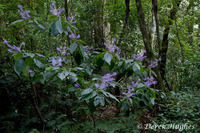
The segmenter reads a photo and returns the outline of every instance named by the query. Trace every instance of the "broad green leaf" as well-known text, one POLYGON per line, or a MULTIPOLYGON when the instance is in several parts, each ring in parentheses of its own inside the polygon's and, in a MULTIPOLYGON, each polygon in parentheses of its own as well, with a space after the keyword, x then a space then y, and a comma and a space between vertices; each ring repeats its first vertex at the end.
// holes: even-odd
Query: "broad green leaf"
POLYGON ((133 64, 133 70, 136 71, 140 70, 140 66, 135 62, 133 64))
POLYGON ((110 66, 110 63, 112 59, 112 55, 107 52, 106 54, 105 52, 104 59, 110 66))
POLYGON ((90 93, 94 90, 90 88, 87 89, 83 90, 81 93, 81 95, 85 95, 90 93))
POLYGON ((57 36, 59 33, 56 27, 56 22, 58 22, 54 20, 51 25, 51 33, 55 36, 57 36))
POLYGON ((58 77, 62 80, 66 78, 67 75, 68 77, 69 72, 65 71, 64 71, 60 73, 59 72, 58 77))
POLYGON ((74 77, 76 77, 76 74, 72 72, 68 72, 68 74, 74 77))
POLYGON ((90 93, 89 94, 84 96, 82 99, 83 100, 88 100, 96 96, 98 94, 94 91, 90 93))
POLYGON ((19 76, 20 74, 25 66, 26 66, 26 63, 22 60, 24 59, 19 59, 15 62, 14 69, 15 71, 19 76))
POLYGON ((43 75, 43 79, 44 81, 48 79, 49 78, 50 78, 55 74, 51 72, 48 72, 43 75))
POLYGON ((24 55, 22 53, 18 53, 13 55, 15 60, 21 59, 20 58, 24 55))
POLYGON ((141 88, 145 86, 143 83, 139 83, 137 86, 137 88, 141 88))
POLYGON ((114 99, 119 102, 119 100, 114 96, 110 93, 102 90, 101 91, 106 97, 110 97, 110 98, 114 99))
POLYGON ((122 110, 125 112, 129 110, 129 104, 127 100, 125 100, 122 104, 122 110))
POLYGON ((115 82, 111 81, 113 82, 109 82, 107 83, 113 87, 115 87, 117 84, 117 82, 115 82))
POLYGON ((103 107, 105 104, 105 100, 103 96, 96 96, 94 100, 94 104, 95 106, 99 105, 99 102, 103 107))
POLYGON ((40 68, 44 68, 45 66, 40 60, 36 59, 34 59, 35 64, 40 68))
POLYGON ((80 51, 81 51, 83 57, 86 57, 86 53, 84 48, 81 44, 79 47, 80 47, 80 51))
POLYGON ((38 56, 44 58, 45 56, 41 54, 37 53, 35 54, 38 56))
POLYGON ((77 46, 77 45, 78 44, 74 43, 70 45, 70 52, 72 53, 76 50, 77 46))
POLYGON ((33 58, 35 55, 36 54, 30 53, 25 53, 25 56, 33 58))
POLYGON ((63 32, 62 29, 62 24, 60 20, 59 20, 57 21, 56 22, 56 27, 57 31, 61 34, 63 32))

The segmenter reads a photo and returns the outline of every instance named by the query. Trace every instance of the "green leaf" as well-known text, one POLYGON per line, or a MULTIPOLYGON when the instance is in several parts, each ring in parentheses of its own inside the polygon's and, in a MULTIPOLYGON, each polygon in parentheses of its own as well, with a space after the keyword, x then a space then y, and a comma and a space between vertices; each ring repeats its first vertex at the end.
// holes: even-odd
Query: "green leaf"
POLYGON ((90 93, 83 98, 81 99, 84 100, 88 100, 96 96, 98 94, 94 91, 90 93))
POLYGON ((33 58, 35 55, 36 54, 30 53, 25 53, 25 56, 33 58))
POLYGON ((107 83, 113 87, 115 87, 117 84, 117 82, 111 81, 113 82, 109 82, 107 83))
POLYGON ((140 70, 140 66, 135 62, 133 64, 133 70, 136 71, 140 70))
POLYGON ((45 56, 41 54, 37 53, 35 54, 40 57, 45 58, 45 56))
POLYGON ((57 21, 56 22, 56 27, 57 31, 61 34, 63 32, 62 29, 62 24, 60 20, 59 20, 57 21))
POLYGON ((74 43, 70 45, 70 52, 72 53, 76 50, 77 46, 77 45, 78 44, 74 43))
POLYGON ((106 97, 110 97, 110 98, 114 99, 119 102, 119 100, 114 96, 110 93, 102 90, 101 91, 106 97))
POLYGON ((86 53, 84 48, 81 44, 79 47, 80 47, 80 51, 81 51, 83 57, 86 57, 86 53))
POLYGON ((59 33, 56 27, 56 22, 58 22, 54 20, 51 25, 51 33, 55 36, 57 36, 59 33))
POLYGON ((51 72, 48 72, 43 75, 43 79, 44 81, 50 78, 55 74, 51 72))
POLYGON ((20 58, 24 55, 22 53, 18 53, 13 55, 15 60, 21 59, 20 58))
POLYGON ((24 19, 19 19, 21 20, 17 20, 11 23, 11 25, 13 25, 24 21, 24 19))
POLYGON ((81 95, 85 95, 90 93, 94 90, 90 88, 87 89, 83 90, 81 93, 81 95))
POLYGON ((143 83, 139 83, 137 86, 137 88, 141 88, 145 86, 143 83))
POLYGON ((26 66, 26 63, 22 60, 24 59, 19 59, 15 62, 14 69, 15 71, 19 76, 20 74, 25 66, 26 66))
POLYGON ((36 59, 34 59, 35 64, 40 68, 44 68, 45 66, 40 60, 36 59))
POLYGON ((106 54, 105 52, 104 59, 110 66, 110 63, 112 59, 112 55, 107 52, 106 54))
POLYGON ((122 110, 125 112, 129 110, 129 104, 127 100, 123 102, 122 105, 122 110))
POLYGON ((37 25, 39 27, 44 30, 46 29, 40 24, 38 22, 35 18, 34 21, 37 25))
POLYGON ((94 100, 94 104, 95 106, 99 105, 99 102, 103 107, 105 104, 105 100, 103 96, 96 96, 94 100))
POLYGON ((69 72, 65 71, 64 71, 60 73, 59 72, 58 77, 62 80, 66 78, 67 75, 68 77, 69 72))
POLYGON ((29 76, 29 72, 30 68, 28 65, 25 65, 25 66, 22 70, 23 75, 27 77, 29 76))

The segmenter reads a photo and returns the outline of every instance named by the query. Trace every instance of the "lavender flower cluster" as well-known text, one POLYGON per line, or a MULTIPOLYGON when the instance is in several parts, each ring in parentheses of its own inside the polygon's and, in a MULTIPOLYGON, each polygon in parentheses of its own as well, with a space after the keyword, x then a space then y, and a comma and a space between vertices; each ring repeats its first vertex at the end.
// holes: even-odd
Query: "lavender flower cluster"
POLYGON ((23 6, 22 5, 18 5, 18 9, 19 7, 18 11, 23 19, 28 19, 32 17, 29 15, 30 11, 29 10, 25 11, 23 11, 23 6))
POLYGON ((136 82, 132 81, 132 85, 127 85, 127 86, 128 91, 126 93, 125 91, 121 93, 123 94, 121 95, 124 95, 129 98, 130 98, 130 97, 135 95, 134 88, 136 88, 140 81, 141 81, 139 78, 136 82))
MULTIPOLYGON (((57 48, 57 51, 61 53, 61 55, 66 55, 66 52, 65 48, 60 49, 62 48, 57 48)), ((68 47, 67 50, 70 50, 68 47)))
POLYGON ((134 54, 134 59, 140 61, 141 61, 148 56, 144 56, 144 53, 146 53, 146 50, 143 50, 141 54, 134 54))
POLYGON ((67 19, 67 21, 68 19, 70 23, 76 23, 75 17, 73 15, 72 17, 68 16, 67 19))
MULTIPOLYGON (((131 85, 127 85, 127 89, 129 90, 122 92, 122 95, 124 95, 128 98, 130 98, 130 97, 135 95, 136 93, 134 91, 136 87, 137 87, 141 80, 139 78, 135 83, 133 80, 131 85)), ((155 79, 152 77, 149 78, 148 76, 147 78, 142 79, 146 82, 145 83, 146 87, 151 87, 149 86, 157 84, 157 80, 156 82, 155 79)))
POLYGON ((7 50, 12 53, 19 52, 21 52, 21 47, 26 44, 24 43, 26 42, 22 42, 20 46, 18 47, 14 45, 12 47, 5 38, 3 43, 6 44, 9 49, 7 50))
POLYGON ((150 61, 150 65, 147 67, 151 68, 155 68, 158 64, 157 65, 158 61, 161 61, 161 58, 157 59, 159 60, 154 61, 150 61))
POLYGON ((71 34, 69 36, 69 38, 77 39, 81 38, 80 37, 79 33, 76 37, 76 34, 72 32, 71 28, 68 26, 67 29, 70 33, 71 32, 71 34))
POLYGON ((56 8, 56 7, 55 3, 52 3, 50 7, 50 12, 54 14, 54 15, 61 16, 59 15, 63 12, 62 11, 66 10, 63 8, 56 8))
POLYGON ((93 47, 85 46, 84 45, 84 49, 86 53, 93 49, 93 47))
POLYGON ((118 74, 115 72, 112 74, 109 73, 105 75, 102 77, 102 83, 101 84, 97 83, 95 85, 96 88, 104 89, 108 87, 107 81, 108 82, 114 81, 113 75, 114 76, 116 76, 118 74))
POLYGON ((112 40, 112 43, 108 45, 109 44, 104 43, 104 45, 108 48, 109 52, 112 52, 110 53, 115 52, 116 49, 118 55, 119 53, 119 47, 118 47, 115 45, 113 44, 117 41, 116 40, 114 37, 112 40))
POLYGON ((61 59, 61 58, 58 59, 52 58, 52 65, 54 66, 58 66, 58 67, 62 66, 62 62, 66 60, 65 59, 61 59))
POLYGON ((148 76, 147 78, 143 79, 145 81, 145 85, 148 87, 151 87, 149 86, 153 85, 157 84, 157 81, 152 77, 149 78, 148 76))

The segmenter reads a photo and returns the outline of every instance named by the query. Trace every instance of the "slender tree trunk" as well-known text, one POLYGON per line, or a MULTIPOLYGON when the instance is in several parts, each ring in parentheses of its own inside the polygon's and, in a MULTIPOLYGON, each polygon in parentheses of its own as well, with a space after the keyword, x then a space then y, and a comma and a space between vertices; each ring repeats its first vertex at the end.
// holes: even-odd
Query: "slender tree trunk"
POLYGON ((158 12, 158 4, 157 0, 152 0, 152 3, 154 15, 156 23, 156 29, 157 39, 157 43, 159 54, 160 56, 161 50, 161 44, 159 30, 159 25, 158 12))
POLYGON ((160 71, 163 79, 165 79, 166 68, 167 54, 169 41, 168 40, 169 33, 170 27, 171 24, 172 26, 172 21, 175 20, 175 16, 178 10, 179 5, 180 7, 181 0, 178 0, 175 6, 174 5, 170 12, 170 14, 168 20, 168 24, 165 28, 163 34, 162 46, 160 55, 161 59, 160 67, 160 71))
POLYGON ((103 0, 103 13, 104 11, 103 18, 103 22, 104 22, 103 26, 104 38, 104 42, 106 42, 106 44, 109 44, 111 39, 110 34, 109 36, 110 30, 110 23, 108 21, 104 21, 106 20, 107 17, 108 19, 107 9, 106 11, 105 7, 107 0, 103 0))
MULTIPOLYGON (((141 0, 134 0, 136 1, 138 16, 139 17, 140 29, 143 37, 143 41, 146 49, 148 58, 149 60, 153 60, 154 59, 154 55, 151 45, 151 37, 149 31, 146 26, 145 20, 145 16, 143 11, 142 6, 141 0)), ((159 71, 157 67, 153 69, 157 76, 156 79, 158 82, 158 87, 162 90, 164 91, 165 89, 162 79, 162 78, 159 71)))
POLYGON ((123 28, 124 28, 128 25, 128 21, 130 10, 130 0, 125 0, 126 7, 126 11, 125 22, 123 28))

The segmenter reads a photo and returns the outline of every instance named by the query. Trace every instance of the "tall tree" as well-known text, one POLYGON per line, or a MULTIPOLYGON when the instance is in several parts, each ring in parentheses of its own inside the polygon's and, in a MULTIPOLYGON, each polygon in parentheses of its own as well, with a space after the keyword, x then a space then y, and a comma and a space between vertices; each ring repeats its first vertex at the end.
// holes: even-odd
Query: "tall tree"
MULTIPOLYGON (((153 60, 155 58, 151 45, 151 35, 149 31, 147 25, 146 27, 145 17, 142 6, 141 0, 136 0, 137 11, 139 19, 140 29, 143 37, 143 41, 145 46, 146 52, 147 50, 147 55, 149 60, 153 60)), ((154 70, 157 76, 156 79, 158 81, 158 85, 160 89, 164 91, 165 89, 162 79, 161 75, 157 67, 156 67, 152 70, 154 70)))
POLYGON ((169 41, 168 38, 170 29, 170 25, 174 24, 171 22, 176 19, 175 18, 175 17, 178 10, 179 5, 180 7, 181 0, 175 0, 175 4, 172 9, 171 8, 170 14, 168 18, 168 23, 164 30, 163 34, 162 45, 161 51, 159 56, 161 57, 160 70, 162 78, 165 79, 166 68, 167 54, 169 41))

